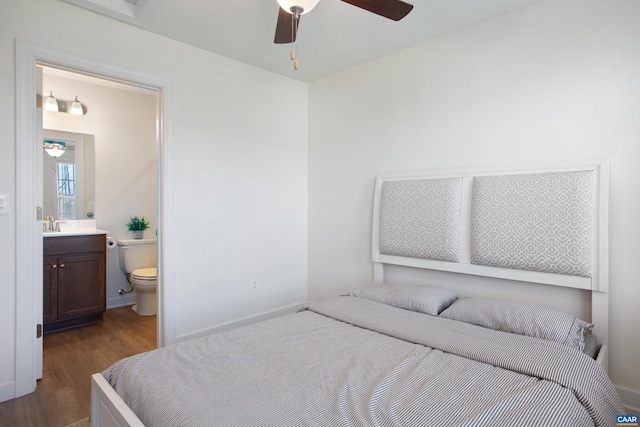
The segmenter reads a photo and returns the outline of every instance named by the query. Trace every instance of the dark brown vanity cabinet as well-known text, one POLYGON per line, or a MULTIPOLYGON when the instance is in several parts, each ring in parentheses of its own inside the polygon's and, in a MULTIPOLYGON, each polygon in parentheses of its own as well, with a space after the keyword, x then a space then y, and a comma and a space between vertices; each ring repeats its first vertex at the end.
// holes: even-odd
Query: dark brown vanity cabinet
POLYGON ((43 240, 43 286, 43 319, 45 332, 77 326, 102 320, 103 314, 106 309, 106 234, 92 235, 48 237, 43 240))

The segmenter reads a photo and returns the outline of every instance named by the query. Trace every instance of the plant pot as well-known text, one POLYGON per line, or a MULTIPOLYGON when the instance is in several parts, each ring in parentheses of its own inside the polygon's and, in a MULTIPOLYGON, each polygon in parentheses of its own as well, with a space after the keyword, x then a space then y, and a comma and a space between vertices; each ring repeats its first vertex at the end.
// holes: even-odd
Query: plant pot
POLYGON ((133 238, 136 239, 143 239, 144 230, 134 230, 132 231, 133 235, 133 238))

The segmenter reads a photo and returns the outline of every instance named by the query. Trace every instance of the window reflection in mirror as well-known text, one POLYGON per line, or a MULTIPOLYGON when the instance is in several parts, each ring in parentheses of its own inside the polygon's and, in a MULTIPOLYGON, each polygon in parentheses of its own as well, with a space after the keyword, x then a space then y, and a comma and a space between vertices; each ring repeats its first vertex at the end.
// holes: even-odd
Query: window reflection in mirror
POLYGON ((42 132, 44 139, 63 142, 65 147, 64 154, 54 158, 45 152, 43 156, 43 216, 52 216, 58 220, 95 219, 95 144, 93 135, 50 130, 46 129, 42 132))

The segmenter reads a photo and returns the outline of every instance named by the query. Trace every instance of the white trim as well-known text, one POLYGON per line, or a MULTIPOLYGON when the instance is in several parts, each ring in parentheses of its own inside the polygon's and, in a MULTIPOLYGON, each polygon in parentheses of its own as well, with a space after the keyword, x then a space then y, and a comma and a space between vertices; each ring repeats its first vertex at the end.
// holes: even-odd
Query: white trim
POLYGON ((48 65, 109 80, 148 87, 159 91, 158 132, 158 207, 159 211, 158 262, 158 345, 162 346, 175 341, 175 303, 172 276, 175 244, 172 223, 173 214, 172 155, 172 110, 173 94, 171 82, 161 78, 73 56, 22 40, 16 39, 16 218, 16 377, 15 398, 35 391, 35 326, 37 322, 34 307, 43 301, 35 301, 34 289, 43 279, 37 280, 37 272, 41 272, 42 253, 37 251, 37 242, 42 237, 35 215, 36 209, 35 178, 37 173, 35 161, 36 137, 36 64, 48 65))
POLYGON ((36 193, 37 155, 34 141, 38 141, 36 130, 37 126, 36 109, 36 55, 17 39, 16 44, 16 290, 15 383, 14 398, 35 391, 37 371, 35 326, 38 322, 35 304, 35 285, 38 281, 36 271, 43 271, 37 262, 42 263, 42 253, 38 252, 37 240, 40 235, 36 227, 36 211, 37 201, 36 193))
POLYGON ((178 337, 178 341, 185 341, 190 339, 202 337, 234 329, 239 327, 248 325, 279 317, 283 315, 294 313, 307 304, 304 302, 299 302, 290 305, 263 312, 236 320, 227 322, 208 328, 202 329, 192 333, 182 335, 178 337))
POLYGON ((374 279, 374 283, 383 283, 384 281, 384 268, 383 264, 378 262, 374 262, 373 264, 374 268, 374 276, 373 274, 374 279))
POLYGON ((15 386, 15 381, 11 380, 13 381, 8 381, 4 383, 0 384, 0 402, 3 402, 14 398, 16 385, 15 386))
POLYGON ((136 7, 135 5, 124 0, 63 0, 66 2, 92 11, 103 15, 136 25, 140 25, 140 23, 136 17, 136 7))
POLYGON ((616 388, 621 398, 624 407, 628 409, 630 413, 636 415, 640 415, 640 391, 617 385, 616 384, 616 388))
MULTIPOLYGON (((35 144, 36 162, 37 171, 43 171, 44 153, 40 146, 40 141, 43 141, 44 132, 43 127, 42 100, 37 103, 36 124, 35 131, 37 144, 35 144)), ((44 337, 36 338, 34 360, 36 380, 41 379, 43 375, 43 351, 44 337)), ((44 183, 41 178, 35 183, 36 193, 36 201, 44 201, 44 183)), ((41 68, 36 68, 36 81, 37 93, 42 94, 42 87, 43 81, 41 68)), ((44 299, 44 291, 43 286, 35 286, 33 297, 35 301, 40 301, 44 299)), ((35 319, 39 320, 43 318, 43 304, 38 304, 35 308, 35 319)), ((44 270, 40 269, 35 272, 35 282, 43 283, 44 270)), ((43 239, 36 239, 37 254, 43 254, 43 239)), ((39 223, 37 223, 37 232, 40 231, 39 223)), ((42 177, 44 176, 36 173, 36 176, 42 177)), ((44 212, 44 205, 42 207, 44 212)))
POLYGON ((137 0, 135 7, 135 15, 139 23, 143 24, 151 17, 164 1, 165 0, 137 0))
POLYGON ((588 278, 556 274, 503 268, 432 260, 378 254, 374 261, 384 264, 390 264, 458 273, 481 276, 544 284, 588 290, 592 290, 592 280, 588 278))
POLYGON ((467 219, 471 217, 472 195, 472 191, 473 181, 472 177, 464 177, 462 184, 461 215, 460 227, 459 258, 459 264, 470 264, 471 242, 471 222, 467 219))
POLYGON ((118 296, 110 298, 106 301, 106 306, 107 310, 114 308, 122 307, 126 306, 130 306, 136 303, 136 298, 132 294, 128 294, 123 296, 118 296))
POLYGON ((604 158, 590 158, 588 159, 554 161, 531 164, 520 164, 494 165, 436 169, 412 171, 407 171, 384 173, 378 176, 387 180, 428 179, 448 178, 503 175, 543 173, 550 172, 558 172, 579 171, 592 169, 601 165, 608 165, 608 159, 604 158))
POLYGON ((598 234, 594 237, 597 243, 596 247, 597 253, 593 254, 594 258, 592 262, 598 278, 598 286, 597 290, 603 292, 608 292, 609 280, 609 236, 608 232, 609 218, 609 164, 608 160, 602 160, 599 165, 596 188, 597 206, 597 224, 598 234))
MULTIPOLYGON (((607 292, 593 291, 591 293, 591 321, 595 326, 593 332, 598 339, 598 344, 607 344, 609 341, 610 330, 609 325, 609 297, 607 292)), ((602 365, 606 370, 608 367, 608 363, 604 362, 602 365)))
POLYGON ((134 4, 124 0, 62 0, 66 2, 92 11, 134 25, 141 26, 158 8, 164 0, 139 0, 134 4))
POLYGON ((160 137, 157 150, 158 168, 157 187, 158 216, 157 220, 159 225, 158 240, 158 256, 159 260, 158 271, 158 346, 165 346, 175 343, 177 339, 175 302, 174 257, 175 239, 173 222, 174 216, 173 181, 173 128, 172 124, 173 110, 173 85, 166 81, 159 94, 158 104, 159 108, 157 115, 159 119, 157 133, 160 137))

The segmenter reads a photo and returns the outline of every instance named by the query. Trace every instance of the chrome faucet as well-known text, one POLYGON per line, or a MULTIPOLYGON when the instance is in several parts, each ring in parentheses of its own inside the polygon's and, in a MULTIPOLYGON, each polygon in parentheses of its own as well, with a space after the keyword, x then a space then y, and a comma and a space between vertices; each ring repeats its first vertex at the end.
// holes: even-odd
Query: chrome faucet
POLYGON ((60 224, 64 224, 66 222, 64 221, 55 221, 55 218, 52 216, 46 216, 44 217, 43 228, 43 232, 61 232, 60 224))

